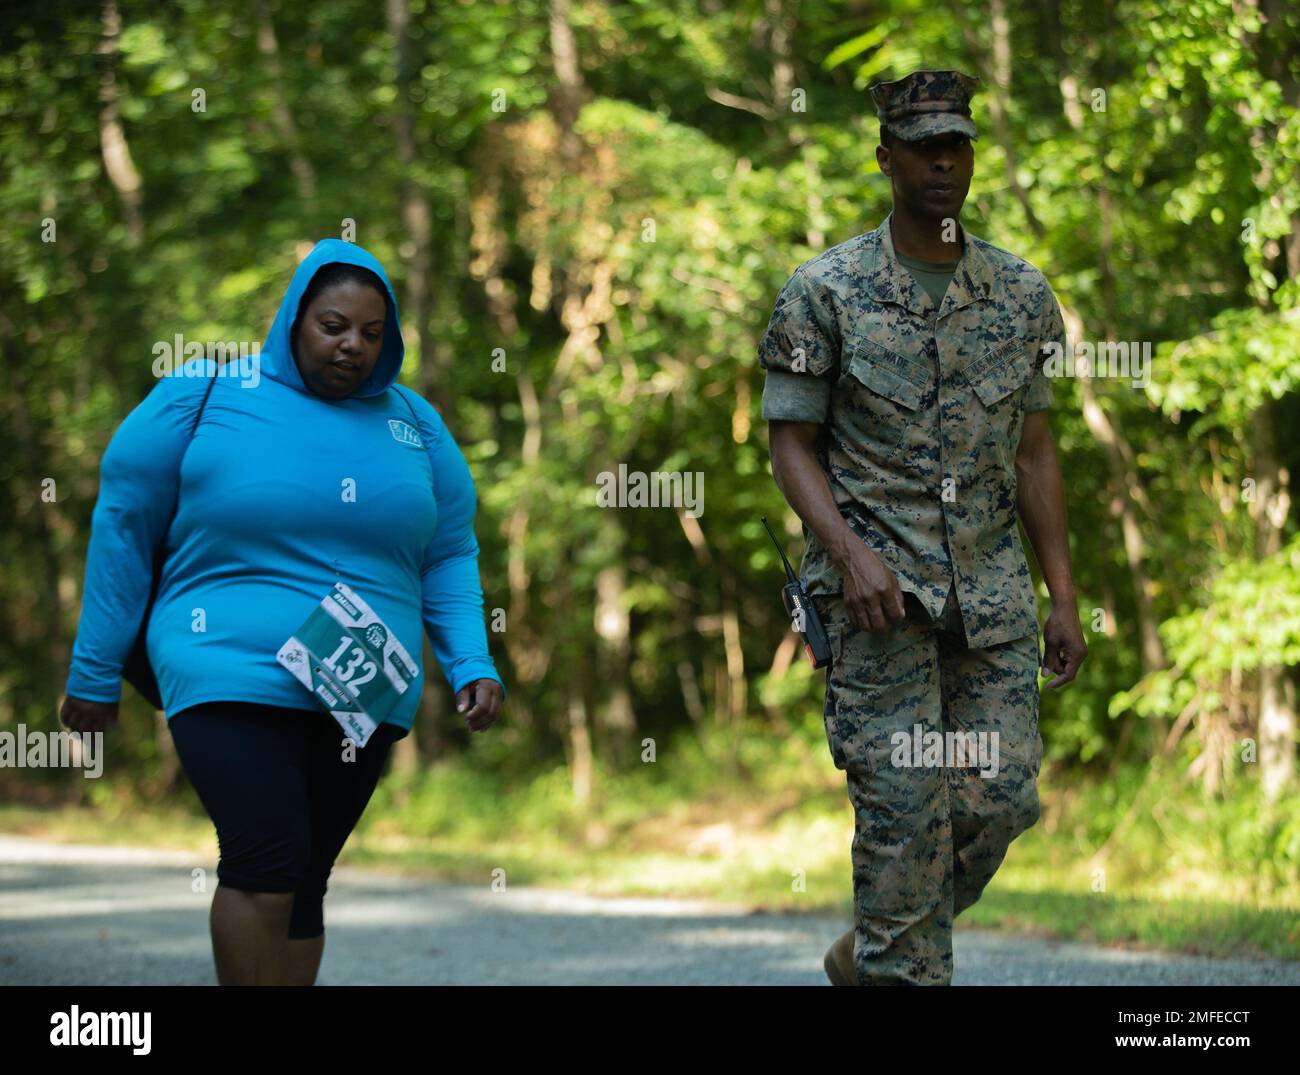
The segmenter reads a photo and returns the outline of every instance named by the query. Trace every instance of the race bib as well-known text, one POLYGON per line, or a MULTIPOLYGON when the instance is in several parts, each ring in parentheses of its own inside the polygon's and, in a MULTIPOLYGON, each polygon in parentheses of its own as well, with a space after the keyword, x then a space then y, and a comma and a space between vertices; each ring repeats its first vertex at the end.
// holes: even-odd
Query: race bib
POLYGON ((406 650, 370 606, 346 585, 340 581, 277 653, 277 659, 336 720, 358 747, 364 747, 375 729, 395 707, 412 682, 419 676, 419 669, 406 650))

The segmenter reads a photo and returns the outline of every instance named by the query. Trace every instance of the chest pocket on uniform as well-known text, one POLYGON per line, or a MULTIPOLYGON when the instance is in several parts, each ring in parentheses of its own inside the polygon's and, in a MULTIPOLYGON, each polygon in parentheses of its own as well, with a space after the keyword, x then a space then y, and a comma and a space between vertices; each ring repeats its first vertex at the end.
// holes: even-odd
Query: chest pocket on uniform
POLYGON ((894 448, 909 428, 914 425, 927 389, 920 383, 921 373, 915 362, 866 338, 854 339, 845 367, 845 379, 841 382, 840 391, 848 396, 845 402, 852 411, 851 420, 859 427, 860 443, 872 444, 883 451, 894 448))
POLYGON ((1028 384, 1032 371, 1025 341, 1017 338, 990 348, 963 369, 964 376, 984 405, 991 409, 1028 384))

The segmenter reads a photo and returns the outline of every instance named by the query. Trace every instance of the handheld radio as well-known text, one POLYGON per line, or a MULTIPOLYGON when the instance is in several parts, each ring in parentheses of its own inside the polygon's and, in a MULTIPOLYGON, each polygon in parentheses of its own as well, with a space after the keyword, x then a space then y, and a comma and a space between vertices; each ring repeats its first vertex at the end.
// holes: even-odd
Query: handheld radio
POLYGON ((816 608, 795 575, 787 558, 764 516, 760 516, 762 522, 777 548, 783 563, 788 581, 782 592, 782 600, 787 611, 803 639, 807 656, 814 669, 820 669, 831 663, 832 654, 829 640, 816 608), (798 629, 800 622, 804 627, 798 629))

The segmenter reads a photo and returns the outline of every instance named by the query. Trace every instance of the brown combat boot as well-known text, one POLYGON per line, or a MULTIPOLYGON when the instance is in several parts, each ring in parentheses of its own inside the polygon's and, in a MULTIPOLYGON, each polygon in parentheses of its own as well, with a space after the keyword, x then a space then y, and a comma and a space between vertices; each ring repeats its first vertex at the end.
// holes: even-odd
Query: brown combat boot
POLYGON ((855 938, 855 930, 851 929, 833 943, 827 951, 824 958, 824 970, 833 986, 853 986, 858 985, 856 970, 853 957, 855 938))

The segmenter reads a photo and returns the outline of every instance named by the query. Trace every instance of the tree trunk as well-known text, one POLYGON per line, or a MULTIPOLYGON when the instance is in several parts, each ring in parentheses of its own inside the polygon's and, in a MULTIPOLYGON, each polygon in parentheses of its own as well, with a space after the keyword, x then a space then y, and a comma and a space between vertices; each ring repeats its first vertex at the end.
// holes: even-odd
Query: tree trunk
POLYGON ((105 172, 117 193, 121 203, 131 245, 137 245, 143 239, 143 219, 141 209, 141 178, 134 164, 120 116, 119 93, 116 81, 121 27, 121 19, 116 0, 105 0, 102 9, 102 37, 97 50, 103 60, 100 87, 100 104, 99 127, 101 154, 105 172))
MULTIPOLYGON (((1296 775, 1295 750, 1297 731, 1294 686, 1281 666, 1269 665, 1259 668, 1259 760, 1261 785, 1267 799, 1275 800, 1294 784, 1296 775)), ((1253 469, 1256 480, 1255 520, 1256 526, 1256 556, 1261 560, 1280 551, 1290 501, 1285 469, 1280 464, 1276 450, 1276 408, 1272 400, 1267 400, 1254 413, 1252 427, 1254 436, 1253 469)))
POLYGON ((590 807, 593 788, 593 756, 586 701, 583 696, 581 681, 582 677, 578 677, 570 685, 568 701, 570 762, 574 806, 585 815, 590 807))
POLYGON ((290 169, 297 183, 300 197, 309 208, 316 199, 316 178, 310 161, 304 153, 292 112, 286 103, 278 42, 270 12, 266 0, 257 0, 256 12, 257 24, 257 46, 264 59, 271 98, 271 114, 276 133, 288 153, 290 169))
MULTIPOLYGON (((599 723, 607 755, 619 763, 627 763, 636 729, 636 720, 630 688, 630 626, 625 597, 626 589, 626 572, 621 559, 597 573, 594 625, 598 648, 598 682, 604 684, 607 692, 599 710, 599 723)), ((610 518, 604 525, 611 529, 619 529, 618 524, 610 518)), ((618 540, 618 557, 622 552, 621 536, 618 540)))
POLYGON ((403 175, 400 194, 401 214, 405 239, 399 248, 404 260, 406 284, 403 308, 415 327, 419 350, 421 393, 445 415, 451 395, 435 349, 431 329, 432 255, 431 250, 432 218, 427 198, 412 177, 416 174, 419 161, 415 133, 415 115, 410 93, 412 85, 409 32, 410 12, 408 0, 387 0, 387 19, 394 43, 396 100, 393 112, 394 137, 403 175))
MULTIPOLYGON (((1155 586, 1147 567, 1148 554, 1141 523, 1143 513, 1149 522, 1154 522, 1154 514, 1139 480, 1136 457, 1115 414, 1103 407, 1089 375, 1079 377, 1085 421, 1106 456, 1113 499, 1113 512, 1119 524, 1133 587, 1143 675, 1167 666, 1167 659, 1158 631, 1158 618, 1154 606, 1155 586)), ((1106 312, 1104 330, 1112 339, 1118 332, 1118 314, 1111 253, 1112 215, 1108 191, 1095 191, 1101 225, 1098 259, 1103 288, 1103 304, 1106 312)), ((1078 83, 1067 67, 1060 30, 1059 10, 1051 5, 1058 31, 1052 36, 1063 115, 1077 136, 1084 136, 1084 115, 1078 100, 1078 83)), ((1068 342, 1084 340, 1084 326, 1080 315, 1062 305, 1068 342)), ((1166 722, 1154 720, 1152 726, 1155 742, 1163 740, 1166 722)), ((1016 156, 1006 147, 1009 166, 1014 169, 1016 156)))

